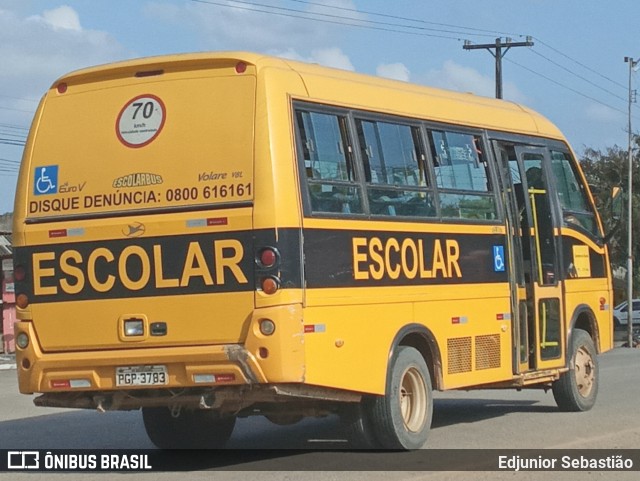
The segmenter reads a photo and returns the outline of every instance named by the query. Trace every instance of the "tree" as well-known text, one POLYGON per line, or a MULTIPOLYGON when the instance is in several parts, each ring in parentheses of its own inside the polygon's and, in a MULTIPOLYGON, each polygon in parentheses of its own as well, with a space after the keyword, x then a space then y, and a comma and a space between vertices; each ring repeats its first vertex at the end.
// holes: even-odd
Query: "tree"
MULTIPOLYGON (((613 268, 620 267, 626 267, 628 252, 627 197, 626 193, 628 178, 628 151, 616 145, 608 148, 604 151, 587 148, 579 161, 595 196, 597 207, 603 222, 605 233, 610 233, 619 222, 618 228, 614 233, 609 242, 610 259, 613 268), (612 192, 614 187, 622 188, 624 193, 619 202, 612 202, 612 192)), ((634 262, 634 285, 638 285, 638 270, 635 261, 640 258, 640 160, 634 148, 633 165, 633 190, 632 213, 634 245, 632 251, 634 262)), ((640 138, 636 136, 634 142, 636 146, 640 145, 640 138)))

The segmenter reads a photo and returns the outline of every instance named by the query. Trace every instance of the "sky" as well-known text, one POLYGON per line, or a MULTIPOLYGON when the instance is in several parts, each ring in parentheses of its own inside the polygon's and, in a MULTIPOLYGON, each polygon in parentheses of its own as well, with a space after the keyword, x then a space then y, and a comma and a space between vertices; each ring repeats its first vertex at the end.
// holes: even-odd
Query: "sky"
MULTIPOLYGON (((563 132, 579 155, 586 148, 606 149, 615 145, 626 147, 630 68, 624 57, 640 58, 640 1, 632 0, 433 0, 59 0, 0 0, 0 213, 12 211, 17 171, 28 130, 40 97, 58 77, 72 70, 126 59, 183 52, 242 50, 271 54, 384 77, 492 97, 495 93, 494 72, 496 61, 488 49, 464 50, 464 41, 492 45, 498 38, 521 42, 531 35, 534 46, 511 48, 503 58, 504 98, 533 108, 553 121, 563 132)), ((633 104, 632 132, 640 132, 640 107, 633 104)), ((632 89, 636 89, 640 73, 631 72, 632 89)))

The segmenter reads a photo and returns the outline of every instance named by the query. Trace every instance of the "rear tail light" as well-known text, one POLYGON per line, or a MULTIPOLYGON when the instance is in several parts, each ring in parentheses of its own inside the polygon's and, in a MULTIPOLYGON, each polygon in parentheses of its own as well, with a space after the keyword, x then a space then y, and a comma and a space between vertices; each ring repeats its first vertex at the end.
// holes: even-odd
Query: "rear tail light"
POLYGON ((258 250, 256 254, 256 264, 258 272, 257 276, 259 280, 258 284, 259 288, 266 294, 271 295, 276 293, 279 289, 281 285, 281 281, 279 277, 278 267, 281 262, 281 257, 279 252, 275 247, 267 246, 258 250))
POLYGON ((20 282, 25 280, 26 278, 26 270, 23 265, 19 265, 14 268, 14 280, 20 282))
POLYGON ((280 286, 280 282, 278 278, 274 276, 266 277, 266 278, 262 279, 261 286, 263 292, 270 295, 275 294, 278 290, 280 286))
POLYGON ((274 248, 270 247, 266 247, 260 251, 258 260, 261 267, 266 268, 271 268, 275 266, 278 262, 279 256, 278 251, 274 248))
POLYGON ((29 299, 27 295, 25 294, 19 294, 16 299, 16 304, 18 308, 23 309, 27 308, 29 304, 29 299))

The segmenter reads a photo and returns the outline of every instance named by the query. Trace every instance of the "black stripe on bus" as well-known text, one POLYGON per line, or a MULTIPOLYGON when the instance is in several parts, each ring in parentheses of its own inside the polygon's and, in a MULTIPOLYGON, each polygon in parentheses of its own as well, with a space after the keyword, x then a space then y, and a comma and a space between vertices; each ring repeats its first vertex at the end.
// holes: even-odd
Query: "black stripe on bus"
POLYGON ((398 286, 508 282, 505 236, 500 234, 468 234, 432 233, 314 229, 304 229, 305 284, 307 288, 378 286, 398 286), (494 247, 500 258, 496 259, 494 255, 494 247))
MULTIPOLYGON (((27 273, 25 281, 16 281, 16 294, 26 294, 32 302, 50 302, 250 291, 257 289, 262 277, 277 276, 283 289, 361 287, 451 285, 508 282, 508 261, 504 234, 459 234, 325 229, 291 229, 270 229, 56 244, 14 248, 15 265, 24 267, 27 273), (278 264, 267 269, 256 260, 265 247, 272 247, 278 251, 278 264)), ((605 277, 604 257, 590 249, 591 277, 605 277)), ((573 241, 564 237, 564 258, 569 260, 573 241)))

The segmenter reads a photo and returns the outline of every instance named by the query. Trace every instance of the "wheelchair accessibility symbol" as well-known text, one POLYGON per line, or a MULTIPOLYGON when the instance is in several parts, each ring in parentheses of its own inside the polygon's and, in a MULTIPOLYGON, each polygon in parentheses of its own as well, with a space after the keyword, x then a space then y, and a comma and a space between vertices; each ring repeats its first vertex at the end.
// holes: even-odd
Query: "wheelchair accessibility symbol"
POLYGON ((34 194, 39 195, 54 194, 58 192, 58 168, 57 164, 52 166, 37 167, 36 170, 34 180, 34 194))
POLYGON ((505 270, 504 246, 493 246, 494 272, 504 272, 505 270))

